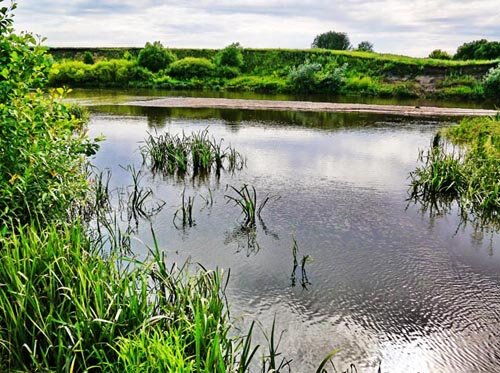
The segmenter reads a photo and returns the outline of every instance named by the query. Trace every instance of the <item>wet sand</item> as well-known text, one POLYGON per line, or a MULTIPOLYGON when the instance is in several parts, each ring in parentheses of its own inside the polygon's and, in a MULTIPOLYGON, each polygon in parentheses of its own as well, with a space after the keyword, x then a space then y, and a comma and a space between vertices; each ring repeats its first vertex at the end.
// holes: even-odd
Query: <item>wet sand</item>
POLYGON ((177 108, 209 108, 254 110, 289 111, 328 112, 345 112, 364 113, 385 114, 422 117, 451 116, 463 117, 466 116, 489 116, 494 115, 498 112, 494 110, 478 109, 450 108, 423 106, 377 105, 366 104, 294 101, 253 100, 235 99, 211 98, 171 97, 148 100, 127 102, 122 105, 131 106, 177 108))

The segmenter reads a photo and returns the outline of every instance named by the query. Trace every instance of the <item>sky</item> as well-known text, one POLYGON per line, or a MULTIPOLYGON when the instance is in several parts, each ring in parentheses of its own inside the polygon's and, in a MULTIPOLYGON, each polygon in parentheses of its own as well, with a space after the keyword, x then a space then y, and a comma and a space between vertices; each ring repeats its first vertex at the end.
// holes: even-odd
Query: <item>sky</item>
POLYGON ((365 40, 372 42, 376 52, 403 54, 415 56, 425 56, 435 49, 443 49, 453 54, 459 45, 476 39, 500 40, 500 0, 286 0, 177 0, 19 0, 14 23, 18 31, 30 31, 48 38, 44 43, 49 46, 142 46, 148 41, 158 40, 170 47, 221 48, 233 42, 240 42, 244 47, 263 48, 309 48, 316 35, 331 30, 347 33, 353 45, 365 40))

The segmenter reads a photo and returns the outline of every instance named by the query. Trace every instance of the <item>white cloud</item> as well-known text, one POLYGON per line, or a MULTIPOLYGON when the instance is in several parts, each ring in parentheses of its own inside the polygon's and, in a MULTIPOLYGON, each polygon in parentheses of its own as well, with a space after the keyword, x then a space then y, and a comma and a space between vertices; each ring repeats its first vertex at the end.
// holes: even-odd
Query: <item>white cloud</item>
POLYGON ((87 0, 66 1, 60 0, 24 0, 19 6, 16 17, 16 29, 29 30, 47 37, 47 44, 54 46, 143 46, 146 41, 159 40, 172 47, 221 47, 235 41, 249 47, 308 48, 316 34, 330 30, 344 31, 348 33, 354 45, 364 39, 373 42, 377 51, 424 56, 436 48, 453 51, 464 42, 480 38, 495 40, 500 39, 500 7, 497 0, 415 0, 407 3, 397 0, 355 0, 335 1, 315 0, 293 1, 275 0, 203 0, 199 1, 145 0, 104 0, 99 2, 87 0))

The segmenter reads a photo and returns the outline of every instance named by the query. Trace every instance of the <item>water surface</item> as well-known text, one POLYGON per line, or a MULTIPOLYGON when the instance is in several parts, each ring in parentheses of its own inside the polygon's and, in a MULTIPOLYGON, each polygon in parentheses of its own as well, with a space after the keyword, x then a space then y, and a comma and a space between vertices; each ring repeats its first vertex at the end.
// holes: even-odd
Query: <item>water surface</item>
MULTIPOLYGON (((242 171, 206 181, 160 177, 145 172, 142 184, 152 188, 156 197, 166 202, 164 209, 153 220, 154 229, 170 261, 182 263, 188 259, 211 268, 231 269, 228 297, 234 319, 247 316, 240 324, 247 324, 256 319, 269 329, 275 314, 278 328, 285 330, 280 349, 293 360, 293 372, 313 372, 325 355, 334 348, 341 349, 334 359, 338 371, 354 362, 360 371, 376 372, 380 361, 383 372, 463 372, 500 370, 500 258, 498 234, 476 230, 469 224, 463 226, 455 211, 440 217, 432 216, 407 202, 408 175, 415 168, 419 150, 428 146, 434 134, 445 122, 357 114, 230 111, 210 109, 197 110, 141 108, 109 105, 92 108, 90 135, 107 137, 93 161, 99 168, 112 170, 112 187, 122 187, 131 183, 130 174, 119 166, 132 164, 139 170, 143 161, 138 149, 148 132, 189 133, 207 128, 211 134, 231 144, 247 157, 247 167, 242 171), (238 229, 239 211, 225 201, 226 185, 240 186, 244 183, 254 185, 262 198, 267 194, 281 197, 268 205, 263 212, 264 226, 259 224, 254 235, 244 235, 238 229), (196 195, 194 214, 196 226, 178 230, 171 221, 185 187, 187 195, 196 195), (299 258, 309 254, 314 260, 305 266, 310 284, 302 286, 300 269, 293 287, 291 279, 293 237, 299 245, 299 258), (209 196, 209 188, 215 204, 207 206, 202 197, 209 196)), ((137 254, 143 254, 152 242, 149 226, 144 222, 133 245, 137 254)))

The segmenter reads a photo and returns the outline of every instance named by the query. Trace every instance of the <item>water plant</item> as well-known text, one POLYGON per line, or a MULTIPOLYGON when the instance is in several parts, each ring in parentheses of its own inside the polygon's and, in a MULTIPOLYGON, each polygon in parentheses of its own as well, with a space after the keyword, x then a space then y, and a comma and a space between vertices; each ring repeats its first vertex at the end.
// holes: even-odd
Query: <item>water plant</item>
POLYGON ((174 214, 173 221, 175 226, 175 222, 180 212, 180 218, 182 222, 182 227, 184 228, 187 226, 191 227, 194 225, 193 212, 192 214, 194 203, 195 197, 188 196, 186 200, 185 196, 185 189, 183 189, 182 196, 182 206, 178 208, 174 214))
MULTIPOLYGON (((291 281, 291 286, 295 288, 296 282, 296 271, 299 265, 298 259, 299 249, 298 244, 295 237, 293 237, 292 240, 293 241, 292 248, 293 265, 292 272, 290 277, 291 281)), ((311 284, 308 278, 306 268, 306 264, 312 262, 312 257, 309 255, 303 255, 300 262, 301 270, 301 284, 302 288, 307 290, 307 286, 311 284)))
POLYGON ((132 184, 127 189, 127 193, 126 208, 128 216, 128 221, 134 220, 138 226, 139 222, 139 219, 149 219, 161 211, 165 204, 165 201, 158 201, 153 205, 151 205, 150 201, 153 196, 153 191, 149 188, 144 188, 141 184, 143 174, 142 170, 136 170, 134 166, 129 165, 124 169, 129 172, 132 178, 132 184))
POLYGON ((489 222, 499 221, 500 210, 500 116, 488 118, 465 119, 458 124, 442 131, 442 135, 446 141, 436 140, 426 153, 421 153, 420 158, 423 164, 410 174, 411 184, 409 192, 410 199, 436 208, 449 206, 452 201, 457 203, 462 217, 473 216, 489 222), (447 150, 446 145, 450 141, 459 147, 451 151, 447 150))
POLYGON ((268 194, 259 204, 257 198, 257 192, 254 186, 250 186, 245 183, 240 189, 233 186, 226 186, 226 191, 229 187, 236 195, 224 195, 228 202, 234 202, 234 205, 240 208, 241 212, 244 216, 243 227, 255 227, 257 218, 261 219, 261 213, 263 209, 270 200, 270 196, 268 194))
POLYGON ((189 172, 194 176, 205 177, 213 171, 219 176, 222 169, 226 168, 232 172, 245 166, 244 157, 231 146, 223 147, 222 143, 223 139, 217 140, 209 135, 208 129, 188 134, 183 133, 180 135, 174 135, 167 133, 156 135, 149 134, 142 149, 143 161, 148 164, 153 173, 161 173, 167 175, 177 174, 179 176, 183 176, 189 172))

